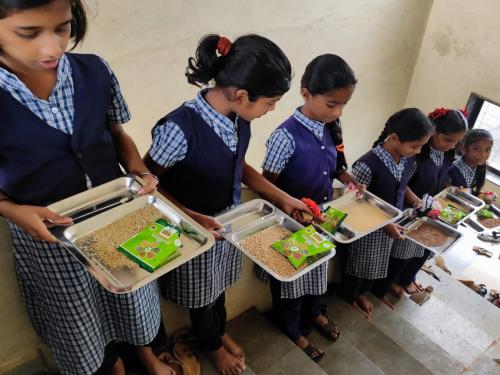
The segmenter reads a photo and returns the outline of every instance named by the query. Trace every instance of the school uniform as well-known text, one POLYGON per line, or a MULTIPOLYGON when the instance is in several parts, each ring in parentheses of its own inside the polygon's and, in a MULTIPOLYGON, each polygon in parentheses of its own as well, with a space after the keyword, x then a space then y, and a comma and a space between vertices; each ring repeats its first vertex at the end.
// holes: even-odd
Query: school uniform
MULTIPOLYGON (((273 132, 266 144, 267 150, 263 166, 263 171, 278 174, 275 185, 297 199, 306 197, 313 199, 316 203, 320 204, 333 199, 333 179, 341 174, 345 170, 344 159, 337 156, 342 151, 337 151, 333 133, 340 130, 340 124, 327 124, 309 118, 302 113, 299 106, 292 115, 273 132)), ((274 311, 284 331, 292 341, 298 340, 302 334, 299 328, 301 314, 307 322, 316 317, 320 314, 320 296, 326 292, 327 286, 327 261, 295 281, 289 282, 279 282, 259 267, 256 267, 256 274, 261 281, 266 282, 270 280, 274 311)))
POLYGON ((463 156, 454 160, 453 164, 450 167, 448 172, 449 174, 449 180, 452 186, 468 188, 472 188, 471 187, 474 181, 475 176, 477 167, 472 168, 466 163, 463 156))
MULTIPOLYGON (((348 248, 348 257, 341 292, 344 298, 350 303, 354 303, 357 297, 371 289, 374 285, 376 280, 383 279, 387 276, 390 252, 394 240, 385 233, 382 228, 350 244, 348 248)), ((352 172, 354 177, 358 182, 367 185, 367 190, 400 209, 403 207, 405 189, 410 178, 414 162, 413 158, 402 157, 399 163, 396 163, 390 154, 382 145, 378 145, 360 158, 353 165, 352 172)))
MULTIPOLYGON (((148 153, 157 164, 168 169, 160 177, 160 186, 188 208, 206 215, 214 216, 228 208, 240 204, 241 197, 242 164, 250 139, 250 123, 237 116, 231 119, 215 111, 205 100, 206 89, 198 93, 195 99, 187 102, 158 121, 152 131, 153 143, 148 153)), ((224 304, 225 290, 238 280, 242 264, 242 253, 226 241, 217 241, 212 248, 188 262, 165 275, 160 281, 161 290, 165 298, 169 299, 189 309, 192 323, 197 333, 201 346, 208 350, 215 351, 222 345, 220 337, 225 333, 226 314, 224 304)))
MULTIPOLYGON (((415 169, 408 185, 417 196, 421 198, 426 194, 433 196, 440 192, 445 187, 448 180, 448 171, 451 165, 451 160, 442 152, 430 147, 429 157, 423 160, 417 156, 415 169)), ((391 277, 393 281, 399 280, 400 285, 405 286, 414 282, 417 273, 432 253, 423 247, 409 240, 396 241, 391 252, 392 263, 391 270, 391 277)))
MULTIPOLYGON (((0 189, 18 204, 46 205, 119 177, 121 173, 112 137, 108 129, 108 123, 125 123, 131 117, 115 76, 107 65, 98 56, 66 53, 61 59, 57 69, 57 83, 48 100, 39 99, 13 74, 0 67, 0 107, 3 111, 0 126, 0 189)), ((34 240, 14 223, 9 223, 12 236, 15 266, 21 295, 35 331, 51 351, 54 359, 63 374, 92 374, 102 365, 106 345, 115 342, 127 342, 134 345, 145 345, 152 341, 158 332, 161 319, 160 302, 156 284, 152 283, 134 292, 120 295, 108 292, 96 282, 80 263, 60 245, 34 240)))

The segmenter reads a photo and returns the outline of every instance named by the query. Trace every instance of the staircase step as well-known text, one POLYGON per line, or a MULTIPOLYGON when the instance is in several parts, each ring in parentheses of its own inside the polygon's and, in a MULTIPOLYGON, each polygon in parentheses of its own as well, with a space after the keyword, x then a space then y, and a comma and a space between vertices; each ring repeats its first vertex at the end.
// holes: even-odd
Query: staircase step
POLYGON ((426 302, 420 306, 416 305, 414 302, 407 298, 400 299, 397 304, 396 313, 458 361, 465 367, 469 367, 480 354, 485 352, 493 343, 494 339, 460 314, 446 304, 435 294, 426 302))
POLYGON ((432 372, 428 369, 386 334, 380 330, 373 324, 365 319, 348 304, 344 301, 334 297, 328 297, 327 302, 330 316, 340 325, 345 339, 366 357, 385 374, 390 374, 398 375, 400 374, 427 375, 432 372))
MULTIPOLYGON (((445 375, 452 374, 458 374, 464 371, 465 367, 458 361, 412 325, 407 322, 399 315, 394 311, 389 308, 378 299, 374 297, 370 299, 375 303, 375 310, 372 322, 377 328, 388 336, 413 357, 421 363, 434 374, 441 374, 445 375)), ((415 309, 421 306, 415 305, 415 309)))
POLYGON ((228 323, 227 328, 228 334, 245 350, 246 361, 248 365, 255 374, 278 375, 278 374, 297 375, 307 374, 308 375, 323 375, 327 374, 301 350, 298 348, 260 313, 255 309, 250 309, 228 323))

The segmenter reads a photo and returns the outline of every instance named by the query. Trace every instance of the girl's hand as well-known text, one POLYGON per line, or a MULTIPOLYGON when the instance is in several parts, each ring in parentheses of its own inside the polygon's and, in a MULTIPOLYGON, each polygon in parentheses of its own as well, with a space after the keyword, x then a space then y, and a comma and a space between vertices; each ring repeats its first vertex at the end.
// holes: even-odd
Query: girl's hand
POLYGON ((385 225, 383 229, 386 234, 392 238, 396 239, 397 240, 404 240, 405 238, 404 234, 405 230, 405 228, 397 224, 396 224, 390 223, 392 224, 385 225))
POLYGON ((197 213, 191 216, 196 221, 202 226, 213 234, 216 240, 221 240, 225 239, 216 231, 222 229, 223 229, 223 227, 221 223, 220 223, 214 218, 210 216, 197 213))
POLYGON ((312 212, 307 205, 300 200, 292 197, 288 195, 286 195, 279 204, 283 211, 294 219, 300 222, 303 221, 303 217, 302 212, 303 212, 309 215, 304 215, 308 218, 314 216, 312 212))
POLYGON ((48 228, 58 225, 68 225, 72 224, 72 219, 68 217, 64 217, 57 214, 44 207, 39 206, 19 205, 10 202, 10 207, 4 210, 4 214, 7 219, 18 226, 27 233, 35 240, 45 241, 54 243, 59 241, 49 232, 48 228))
POLYGON ((142 179, 144 181, 144 185, 140 190, 139 188, 138 194, 141 195, 147 194, 153 192, 156 188, 159 182, 158 177, 157 177, 151 173, 147 172, 147 173, 138 174, 142 179))

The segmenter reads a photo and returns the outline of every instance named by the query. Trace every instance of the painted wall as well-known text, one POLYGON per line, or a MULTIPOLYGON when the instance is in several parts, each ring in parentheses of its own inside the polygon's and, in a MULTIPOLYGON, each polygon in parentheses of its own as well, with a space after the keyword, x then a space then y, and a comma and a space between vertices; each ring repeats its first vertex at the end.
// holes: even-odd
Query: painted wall
MULTIPOLYGON (((247 159, 254 167, 259 167, 264 155, 264 144, 270 132, 300 104, 299 81, 306 64, 317 55, 329 52, 342 55, 353 68, 360 82, 351 101, 345 109, 343 118, 347 156, 352 161, 367 150, 378 135, 387 117, 404 105, 432 0, 381 0, 375 1, 319 0, 314 3, 296 0, 249 1, 153 0, 87 0, 91 13, 89 36, 80 51, 97 53, 108 60, 118 77, 134 118, 127 128, 136 141, 142 154, 150 145, 150 130, 156 120, 196 94, 197 88, 187 85, 184 75, 187 58, 193 55, 198 39, 206 33, 220 33, 232 39, 246 33, 258 33, 268 37, 281 46, 291 60, 295 73, 292 90, 280 101, 276 111, 252 124, 253 136, 247 159)), ((19 298, 13 267, 11 244, 4 223, 0 222, 0 333, 0 372, 37 356, 40 344, 31 327, 19 298)), ((264 309, 270 306, 269 290, 255 279, 251 262, 246 261, 240 282, 228 292, 228 315, 233 316, 254 305, 264 309)), ((168 327, 172 329, 188 321, 180 308, 167 304, 164 309, 168 327)))

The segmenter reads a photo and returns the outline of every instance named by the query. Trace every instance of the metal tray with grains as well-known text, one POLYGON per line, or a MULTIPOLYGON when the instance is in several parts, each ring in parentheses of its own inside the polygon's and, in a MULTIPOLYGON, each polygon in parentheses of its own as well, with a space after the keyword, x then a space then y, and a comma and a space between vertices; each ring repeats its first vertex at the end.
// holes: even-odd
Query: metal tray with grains
MULTIPOLYGON (((433 197, 441 204, 442 208, 444 208, 451 205, 465 212, 466 216, 464 217, 453 226, 456 227, 461 223, 464 222, 467 224, 473 219, 473 214, 480 210, 485 204, 482 200, 469 193, 465 192, 456 187, 451 186, 445 189, 433 197)), ((477 229, 474 226, 469 224, 473 229, 477 229)))
POLYGON ((73 224, 69 226, 59 226, 51 228, 51 232, 57 237, 62 245, 82 264, 103 287, 114 293, 127 293, 139 288, 208 250, 215 242, 213 235, 181 211, 165 198, 152 195, 139 196, 138 191, 142 186, 141 179, 132 175, 127 175, 48 206, 53 212, 73 218, 73 224), (180 255, 152 272, 147 271, 118 251, 117 247, 161 217, 179 230, 182 246, 177 249, 180 255))
POLYGON ((412 209, 408 209, 403 212, 402 217, 396 223, 406 228, 406 239, 412 241, 437 254, 442 254, 455 244, 462 236, 460 232, 451 226, 438 220, 434 220, 428 217, 422 217, 418 216, 416 210, 412 209))
POLYGON ((335 241, 341 243, 349 243, 367 235, 400 218, 402 214, 400 210, 373 194, 367 191, 359 198, 354 190, 346 193, 339 198, 323 204, 321 208, 325 209, 331 206, 339 210, 347 213, 347 217, 333 235, 324 231, 322 232, 329 236, 335 241))
POLYGON ((305 264, 296 270, 287 258, 271 247, 274 242, 284 239, 304 227, 267 201, 260 199, 255 199, 230 210, 216 218, 224 227, 220 234, 272 276, 278 280, 285 282, 289 282, 297 279, 334 256, 335 250, 330 251, 310 264, 305 264))

